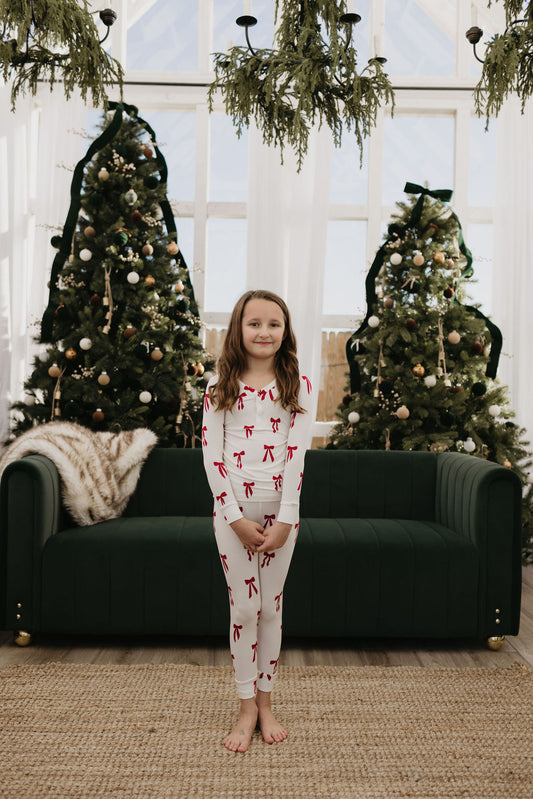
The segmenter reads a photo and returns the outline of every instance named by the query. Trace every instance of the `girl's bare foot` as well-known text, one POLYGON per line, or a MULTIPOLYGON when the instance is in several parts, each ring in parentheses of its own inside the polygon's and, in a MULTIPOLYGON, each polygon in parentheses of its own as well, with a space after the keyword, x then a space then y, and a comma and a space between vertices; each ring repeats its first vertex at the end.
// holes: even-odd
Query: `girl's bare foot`
POLYGON ((256 701, 257 703, 259 723, 263 738, 266 743, 271 744, 275 742, 281 742, 287 738, 288 733, 276 719, 272 713, 270 701, 270 693, 266 692, 258 691, 256 701))
POLYGON ((228 736, 223 741, 225 747, 232 752, 246 752, 250 744, 252 736, 257 724, 258 714, 258 709, 254 698, 247 700, 241 700, 241 706, 238 720, 235 726, 228 736))

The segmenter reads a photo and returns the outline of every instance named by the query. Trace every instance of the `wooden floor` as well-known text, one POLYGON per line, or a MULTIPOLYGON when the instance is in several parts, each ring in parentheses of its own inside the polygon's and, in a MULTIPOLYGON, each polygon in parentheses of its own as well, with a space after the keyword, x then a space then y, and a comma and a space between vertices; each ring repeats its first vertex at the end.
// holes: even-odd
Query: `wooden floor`
MULTIPOLYGON (((504 648, 496 652, 488 650, 481 640, 404 640, 400 639, 306 640, 287 639, 283 644, 281 662, 286 665, 302 666, 309 665, 357 666, 368 665, 402 666, 409 665, 431 667, 506 666, 518 660, 533 667, 533 564, 523 569, 522 617, 519 636, 507 638, 504 648)), ((31 646, 22 648, 12 644, 12 633, 0 632, 0 668, 16 664, 40 664, 50 662, 116 664, 165 663, 207 665, 229 665, 228 642, 224 639, 211 640, 207 646, 202 640, 191 638, 133 638, 107 639, 82 636, 38 636, 31 646)))

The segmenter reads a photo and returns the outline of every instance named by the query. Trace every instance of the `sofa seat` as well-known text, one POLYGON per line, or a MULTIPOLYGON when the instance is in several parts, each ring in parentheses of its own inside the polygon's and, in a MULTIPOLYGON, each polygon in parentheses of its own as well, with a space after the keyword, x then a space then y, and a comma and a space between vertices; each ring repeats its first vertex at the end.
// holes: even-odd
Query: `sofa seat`
POLYGON ((474 636, 478 630, 477 606, 479 557, 476 547, 470 540, 439 523, 404 519, 322 519, 302 519, 295 552, 285 590, 284 627, 287 632, 303 635, 344 636, 356 635, 445 637, 474 636))

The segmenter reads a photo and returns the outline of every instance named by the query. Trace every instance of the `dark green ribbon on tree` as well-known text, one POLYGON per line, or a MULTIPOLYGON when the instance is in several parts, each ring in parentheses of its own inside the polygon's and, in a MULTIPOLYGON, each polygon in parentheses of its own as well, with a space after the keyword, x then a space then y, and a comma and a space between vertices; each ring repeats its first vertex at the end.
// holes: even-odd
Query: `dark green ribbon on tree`
MULTIPOLYGON (((385 251, 389 244, 390 239, 380 247, 368 272, 365 282, 367 310, 364 319, 360 326, 346 342, 346 354, 349 368, 350 380, 350 390, 352 394, 361 390, 361 380, 359 366, 355 359, 354 348, 357 338, 367 328, 369 319, 377 302, 376 287, 376 279, 382 267, 385 257, 385 251)), ((454 192, 450 189, 431 190, 418 184, 406 182, 404 190, 408 194, 421 194, 411 212, 408 222, 402 226, 394 223, 389 226, 389 234, 395 237, 402 238, 407 231, 417 225, 422 213, 424 202, 426 195, 448 203, 451 199, 454 192)), ((479 318, 483 318, 491 336, 491 350, 486 372, 487 377, 495 378, 497 371, 502 345, 502 337, 500 329, 486 317, 479 309, 472 306, 462 306, 475 314, 479 318)), ((450 211, 458 224, 458 245, 460 251, 466 259, 466 264, 459 277, 457 285, 464 279, 472 277, 474 273, 472 265, 473 260, 472 255, 464 240, 461 223, 455 213, 450 211)))
MULTIPOLYGON (((121 102, 110 101, 108 105, 109 109, 115 112, 109 124, 101 134, 92 142, 85 155, 77 164, 74 171, 70 192, 71 201, 61 237, 61 244, 52 264, 48 304, 44 312, 41 323, 41 343, 53 342, 53 325, 54 315, 59 303, 59 290, 57 284, 60 273, 70 254, 72 243, 81 205, 81 190, 85 166, 97 152, 113 140, 119 131, 122 124, 124 112, 135 119, 144 127, 151 137, 154 148, 156 161, 161 179, 160 182, 166 186, 168 175, 168 169, 163 155, 157 146, 155 133, 148 123, 138 115, 137 107, 121 102)), ((177 242, 177 230, 170 205, 165 193, 165 198, 159 202, 169 236, 177 242)), ((187 270, 185 285, 187 286, 191 312, 197 316, 198 310, 188 270, 180 250, 179 257, 181 266, 187 270)))

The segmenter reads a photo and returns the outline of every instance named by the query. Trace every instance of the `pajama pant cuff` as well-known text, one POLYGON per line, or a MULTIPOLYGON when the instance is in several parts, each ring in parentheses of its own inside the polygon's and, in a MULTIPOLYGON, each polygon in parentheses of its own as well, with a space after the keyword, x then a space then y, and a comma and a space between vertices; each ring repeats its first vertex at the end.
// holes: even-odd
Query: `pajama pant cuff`
POLYGON ((265 674, 260 676, 257 681, 257 689, 263 692, 272 692, 273 688, 274 679, 273 675, 269 675, 265 674))
POLYGON ((239 698, 240 700, 255 698, 256 692, 256 685, 257 681, 255 677, 253 679, 245 681, 240 682, 236 680, 236 685, 239 698))

